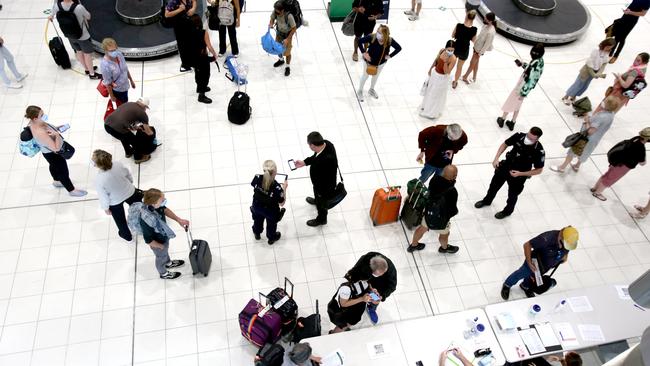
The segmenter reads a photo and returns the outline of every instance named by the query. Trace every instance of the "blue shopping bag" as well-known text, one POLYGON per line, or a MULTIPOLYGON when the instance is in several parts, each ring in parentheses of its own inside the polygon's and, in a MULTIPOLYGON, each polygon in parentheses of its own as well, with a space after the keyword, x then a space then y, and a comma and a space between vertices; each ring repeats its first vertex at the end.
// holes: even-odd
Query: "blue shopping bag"
POLYGON ((280 43, 275 41, 274 37, 270 34, 270 30, 268 30, 265 35, 261 37, 261 41, 263 49, 268 53, 274 55, 281 56, 285 51, 285 47, 280 43))

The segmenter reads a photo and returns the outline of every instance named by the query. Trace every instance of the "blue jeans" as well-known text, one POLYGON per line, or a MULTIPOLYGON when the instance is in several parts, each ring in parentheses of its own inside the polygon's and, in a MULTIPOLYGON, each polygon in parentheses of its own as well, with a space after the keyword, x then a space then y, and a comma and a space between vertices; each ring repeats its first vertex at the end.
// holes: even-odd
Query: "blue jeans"
POLYGON ((5 72, 4 66, 5 61, 11 71, 14 75, 17 80, 22 76, 17 69, 14 61, 14 57, 4 44, 0 48, 0 79, 4 85, 9 85, 10 81, 5 72))
POLYGON ((434 175, 441 175, 444 168, 445 167, 435 167, 427 163, 424 166, 421 171, 421 175, 419 179, 422 183, 426 183, 431 176, 434 175))
POLYGON ((522 266, 507 277, 504 284, 508 287, 511 287, 521 280, 523 280, 522 286, 527 289, 531 288, 532 283, 531 278, 534 274, 526 262, 525 260, 522 266))
POLYGON ((574 83, 570 86, 566 92, 566 95, 570 97, 574 97, 582 95, 587 89, 589 86, 593 78, 589 76, 586 80, 582 80, 579 75, 578 75, 574 83))

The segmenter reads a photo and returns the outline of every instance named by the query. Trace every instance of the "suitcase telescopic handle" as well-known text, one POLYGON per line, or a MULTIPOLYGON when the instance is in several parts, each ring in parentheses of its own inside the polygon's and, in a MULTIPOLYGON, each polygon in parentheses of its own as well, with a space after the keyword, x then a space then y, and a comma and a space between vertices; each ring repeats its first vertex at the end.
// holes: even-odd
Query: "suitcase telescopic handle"
POLYGON ((258 296, 259 304, 263 307, 267 306, 270 302, 269 297, 262 293, 263 292, 258 292, 258 296), (266 301, 266 303, 264 304, 262 304, 262 299, 263 297, 266 301))
POLYGON ((189 226, 185 226, 183 227, 186 234, 186 235, 190 249, 191 250, 192 245, 193 241, 193 237, 192 236, 191 231, 189 228, 189 226))
POLYGON ((291 286, 291 294, 288 296, 291 298, 293 298, 294 288, 294 284, 286 277, 285 276, 284 289, 285 293, 287 293, 287 284, 288 282, 291 286))

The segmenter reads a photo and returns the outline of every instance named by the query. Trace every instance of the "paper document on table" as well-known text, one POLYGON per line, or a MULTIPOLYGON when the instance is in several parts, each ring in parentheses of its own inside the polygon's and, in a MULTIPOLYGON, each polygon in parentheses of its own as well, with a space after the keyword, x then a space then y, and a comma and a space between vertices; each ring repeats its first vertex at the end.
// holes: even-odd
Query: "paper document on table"
POLYGON ((553 329, 550 323, 545 323, 543 324, 537 324, 533 327, 535 327, 541 340, 543 344, 546 348, 551 348, 555 346, 559 346, 560 342, 557 338, 553 329))
POLYGON ((321 366, 340 366, 344 365, 344 360, 345 358, 341 349, 338 349, 324 357, 321 358, 321 366))
POLYGON ((600 326, 596 324, 581 324, 577 326, 582 339, 589 342, 604 342, 605 340, 602 330, 600 326))
POLYGON ((389 346, 386 341, 382 340, 374 342, 370 343, 367 343, 367 348, 370 359, 375 359, 387 356, 390 354, 389 350, 389 346))
POLYGON ((570 323, 564 322, 566 323, 554 323, 555 330, 557 331, 560 337, 560 340, 564 346, 576 346, 579 344, 575 333, 570 323))
POLYGON ((628 286, 622 286, 618 285, 620 286, 616 286, 617 292, 620 299, 627 300, 631 299, 630 294, 629 296, 628 286))
POLYGON ((530 355, 532 355, 545 352, 546 350, 535 328, 528 328, 524 329, 519 329, 519 334, 522 340, 527 348, 530 355))
POLYGON ((571 308, 573 312, 586 312, 593 311, 593 308, 587 296, 579 296, 577 297, 571 297, 567 299, 571 308))
POLYGON ((536 258, 534 258, 531 260, 536 269, 535 269, 534 273, 535 281, 538 286, 544 283, 543 282, 543 281, 541 273, 539 268, 538 261, 536 258))
POLYGON ((501 313, 496 316, 496 320, 498 325, 501 330, 506 330, 515 329, 516 327, 516 323, 514 319, 510 313, 501 313))

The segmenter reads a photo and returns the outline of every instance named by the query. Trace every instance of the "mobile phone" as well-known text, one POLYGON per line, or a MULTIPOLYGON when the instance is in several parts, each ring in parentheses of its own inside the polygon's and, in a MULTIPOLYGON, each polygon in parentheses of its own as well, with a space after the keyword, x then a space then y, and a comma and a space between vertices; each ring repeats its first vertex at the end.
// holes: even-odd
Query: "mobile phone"
POLYGON ((423 366, 423 365, 422 361, 416 361, 416 366, 423 366))
POLYGON ((294 159, 290 159, 289 161, 288 159, 288 164, 291 171, 292 169, 292 171, 297 169, 297 167, 296 167, 294 159))
POLYGON ((483 349, 479 349, 474 352, 474 356, 477 357, 485 356, 491 354, 492 352, 490 348, 485 348, 483 349))
POLYGON ((283 176, 284 177, 283 181, 287 181, 288 177, 288 175, 287 174, 277 173, 276 174, 276 180, 279 180, 277 179, 283 176))
POLYGON ((514 61, 517 66, 522 66, 522 62, 519 60, 517 59, 514 61))
POLYGON ((369 294, 371 299, 374 301, 379 301, 380 299, 380 297, 376 294, 374 292, 370 292, 369 294))
POLYGON ((62 125, 57 128, 58 132, 62 133, 66 131, 70 128, 70 125, 69 124, 65 124, 63 125, 62 125))

